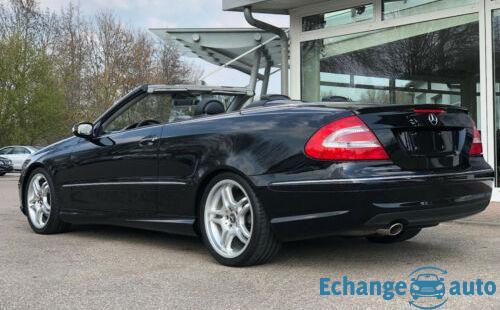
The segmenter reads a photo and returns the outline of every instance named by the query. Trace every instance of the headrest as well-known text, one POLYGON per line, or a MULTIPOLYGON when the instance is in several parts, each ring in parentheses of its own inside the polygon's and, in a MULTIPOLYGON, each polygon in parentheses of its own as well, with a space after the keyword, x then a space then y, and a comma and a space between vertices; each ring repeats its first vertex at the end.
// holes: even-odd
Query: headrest
POLYGON ((290 100, 291 98, 285 95, 279 94, 268 94, 270 95, 265 95, 260 98, 260 100, 266 101, 283 100, 290 100))
POLYGON ((341 96, 335 95, 329 95, 331 96, 327 96, 323 97, 321 101, 324 102, 350 102, 351 100, 349 98, 341 96))
POLYGON ((225 113, 225 109, 223 104, 219 101, 215 99, 204 99, 202 100, 196 105, 195 110, 195 115, 204 115, 202 114, 211 115, 220 114, 225 113))

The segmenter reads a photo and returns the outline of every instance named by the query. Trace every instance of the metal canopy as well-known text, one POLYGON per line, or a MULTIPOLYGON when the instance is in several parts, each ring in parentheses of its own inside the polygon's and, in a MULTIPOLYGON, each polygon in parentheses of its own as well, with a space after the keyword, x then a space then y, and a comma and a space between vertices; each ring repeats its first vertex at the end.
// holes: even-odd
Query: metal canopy
POLYGON ((243 11, 245 6, 251 6, 253 11, 253 12, 260 13, 284 14, 288 14, 290 10, 295 8, 328 1, 322 0, 222 0, 223 10, 230 11, 243 11))
MULTIPOLYGON (((277 35, 262 30, 251 28, 158 28, 149 30, 164 41, 172 41, 176 42, 181 51, 186 52, 188 56, 198 57, 217 66, 221 66, 246 53, 250 50, 269 40, 272 41, 258 49, 261 51, 260 62, 257 63, 255 53, 249 53, 229 64, 228 67, 235 69, 250 75, 255 64, 260 63, 258 68, 264 68, 269 65, 272 67, 280 67, 281 57, 280 42, 278 38, 270 40, 277 35)), ((259 73, 259 80, 265 78, 259 73)))
POLYGON ((183 84, 175 85, 155 84, 147 85, 147 92, 158 92, 169 91, 173 92, 177 91, 186 92, 186 91, 193 92, 199 92, 217 94, 223 94, 246 95, 252 95, 248 88, 240 87, 217 86, 195 85, 181 85, 183 84))

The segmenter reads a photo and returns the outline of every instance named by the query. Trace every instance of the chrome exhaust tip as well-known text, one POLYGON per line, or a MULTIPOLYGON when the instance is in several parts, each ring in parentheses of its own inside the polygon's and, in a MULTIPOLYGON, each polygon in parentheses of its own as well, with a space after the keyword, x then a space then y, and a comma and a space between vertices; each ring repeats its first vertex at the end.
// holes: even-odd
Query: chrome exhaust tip
POLYGON ((379 235, 388 236, 394 236, 398 235, 403 231, 403 227, 404 227, 402 223, 395 223, 393 224, 387 228, 381 229, 379 229, 375 232, 379 235))

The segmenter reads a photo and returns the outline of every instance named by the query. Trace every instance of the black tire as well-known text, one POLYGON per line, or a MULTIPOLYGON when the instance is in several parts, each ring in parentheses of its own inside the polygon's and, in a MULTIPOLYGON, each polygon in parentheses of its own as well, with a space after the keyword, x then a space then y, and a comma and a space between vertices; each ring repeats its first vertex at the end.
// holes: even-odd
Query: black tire
POLYGON ((45 169, 41 168, 37 168, 31 172, 29 179, 23 194, 23 199, 29 225, 34 232, 38 234, 45 234, 43 235, 61 233, 67 231, 71 224, 61 221, 59 214, 59 202, 55 193, 55 188, 52 179, 50 175, 45 169), (46 225, 42 229, 38 228, 33 224, 29 215, 28 216, 29 211, 27 202, 28 188, 33 178, 36 174, 42 174, 45 178, 49 184, 50 188, 51 196, 50 207, 50 214, 46 225))
POLYGON ((1 174, 0 172, 0 176, 3 176, 7 173, 3 172, 1 174))
POLYGON ((365 237, 371 242, 378 243, 383 243, 385 244, 401 242, 408 240, 414 237, 419 234, 422 229, 420 228, 412 228, 408 229, 404 229, 400 234, 393 236, 384 236, 374 235, 365 237))
POLYGON ((251 185, 242 177, 233 173, 222 173, 213 178, 206 187, 199 206, 199 225, 203 241, 211 254, 219 263, 228 266, 239 267, 263 264, 271 260, 278 252, 281 246, 279 242, 272 232, 270 222, 261 203, 255 193, 251 185), (205 209, 208 196, 212 188, 218 183, 224 180, 231 180, 236 182, 243 187, 250 201, 252 209, 252 230, 250 239, 248 244, 241 254, 233 258, 227 258, 219 254, 214 248, 210 242, 205 225, 205 209))

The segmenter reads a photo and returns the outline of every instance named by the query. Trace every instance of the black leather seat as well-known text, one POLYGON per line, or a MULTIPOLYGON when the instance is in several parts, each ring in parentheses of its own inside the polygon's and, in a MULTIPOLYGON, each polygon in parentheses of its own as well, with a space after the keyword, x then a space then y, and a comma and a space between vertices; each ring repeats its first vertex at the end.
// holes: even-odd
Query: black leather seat
POLYGON ((212 115, 225 113, 225 109, 223 103, 215 99, 210 98, 208 99, 204 99, 199 102, 196 106, 194 112, 196 116, 201 115, 212 115))
POLYGON ((346 97, 334 95, 330 95, 332 96, 327 96, 323 97, 321 101, 324 102, 349 102, 353 101, 346 97))

